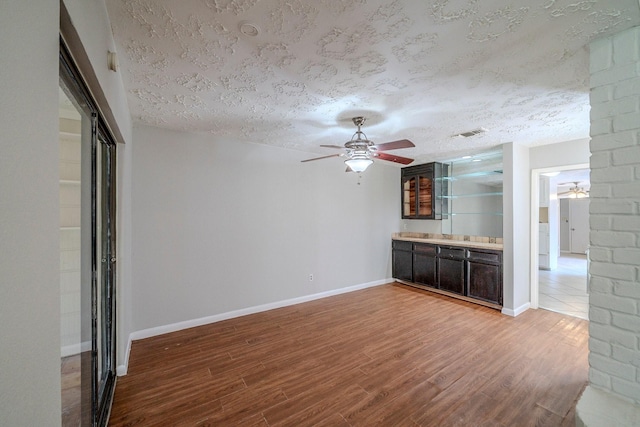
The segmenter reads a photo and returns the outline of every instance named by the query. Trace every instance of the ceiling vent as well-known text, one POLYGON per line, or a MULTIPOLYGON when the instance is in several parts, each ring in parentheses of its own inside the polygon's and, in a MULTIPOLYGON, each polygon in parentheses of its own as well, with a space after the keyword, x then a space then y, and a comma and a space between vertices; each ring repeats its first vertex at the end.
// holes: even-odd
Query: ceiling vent
POLYGON ((487 132, 487 129, 481 127, 481 128, 453 135, 453 137, 459 137, 466 138, 474 136, 483 133, 487 132))

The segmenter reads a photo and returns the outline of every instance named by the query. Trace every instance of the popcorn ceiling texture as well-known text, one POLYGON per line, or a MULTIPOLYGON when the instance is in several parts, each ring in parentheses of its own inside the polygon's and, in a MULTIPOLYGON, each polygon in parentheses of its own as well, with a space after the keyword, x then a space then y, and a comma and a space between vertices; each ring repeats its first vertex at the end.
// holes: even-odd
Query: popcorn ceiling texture
POLYGON ((170 129, 211 133, 217 138, 254 142, 322 154, 332 154, 318 144, 343 144, 354 132, 351 116, 364 115, 369 119, 363 130, 376 143, 409 137, 418 147, 394 153, 428 161, 510 142, 536 145, 589 137, 589 85, 588 44, 592 39, 640 24, 638 0, 579 1, 545 0, 433 0, 106 0, 134 120, 170 129), (480 127, 490 131, 466 140, 450 136, 480 127), (242 24, 249 22, 260 30, 255 38, 241 33, 242 24))

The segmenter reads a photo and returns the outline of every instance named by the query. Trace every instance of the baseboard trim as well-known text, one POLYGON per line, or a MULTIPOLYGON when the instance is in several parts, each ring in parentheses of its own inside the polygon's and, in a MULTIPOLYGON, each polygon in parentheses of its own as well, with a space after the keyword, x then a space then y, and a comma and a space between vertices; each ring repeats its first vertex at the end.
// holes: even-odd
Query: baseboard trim
POLYGON ((512 309, 502 308, 502 313, 510 316, 515 317, 521 314, 530 308, 530 302, 528 302, 513 310, 512 309))
POLYGON ((88 341, 80 343, 61 347, 61 357, 65 357, 79 354, 86 351, 91 351, 92 346, 91 341, 88 341))
POLYGON ((132 332, 129 337, 125 354, 124 364, 117 366, 117 375, 122 376, 126 375, 128 368, 128 364, 131 347, 133 341, 152 337, 181 330, 213 323, 234 318, 266 311, 311 301, 337 295, 382 285, 389 283, 394 282, 394 279, 390 278, 328 291, 271 303, 246 308, 190 320, 175 323, 141 330, 132 332))

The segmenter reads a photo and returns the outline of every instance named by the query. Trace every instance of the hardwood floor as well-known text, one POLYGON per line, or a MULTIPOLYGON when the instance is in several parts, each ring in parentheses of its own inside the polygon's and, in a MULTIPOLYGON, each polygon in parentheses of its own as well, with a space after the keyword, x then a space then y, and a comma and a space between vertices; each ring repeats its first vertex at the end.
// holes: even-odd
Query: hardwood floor
POLYGON ((111 426, 375 426, 574 426, 574 406, 588 379, 588 321, 543 310, 530 310, 515 318, 503 315, 498 311, 394 283, 133 342, 127 376, 118 379, 110 422, 111 426))

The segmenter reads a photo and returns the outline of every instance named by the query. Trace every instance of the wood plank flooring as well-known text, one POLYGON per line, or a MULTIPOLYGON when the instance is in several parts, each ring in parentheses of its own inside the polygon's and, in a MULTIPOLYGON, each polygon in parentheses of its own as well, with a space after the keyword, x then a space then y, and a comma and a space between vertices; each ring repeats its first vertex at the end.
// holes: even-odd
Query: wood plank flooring
POLYGON ((133 342, 127 376, 118 379, 109 426, 118 426, 498 426, 574 426, 574 405, 588 381, 588 321, 543 310, 530 310, 515 318, 503 315, 498 311, 393 283, 133 342))

